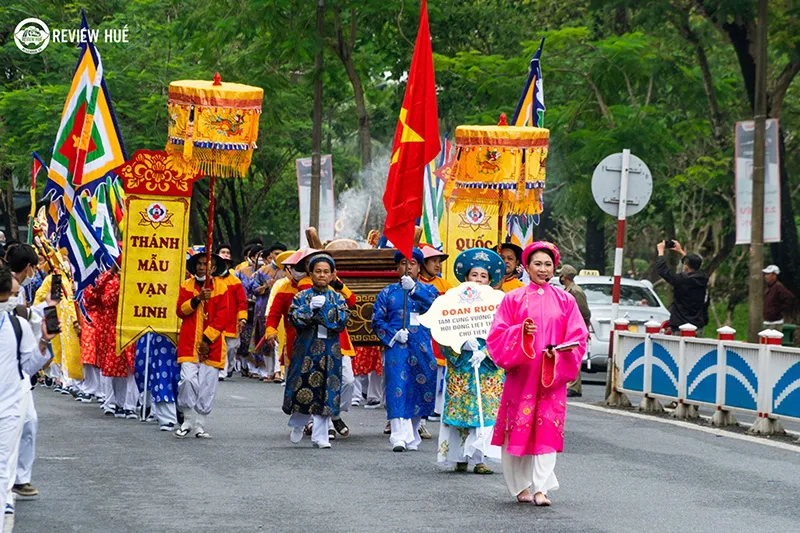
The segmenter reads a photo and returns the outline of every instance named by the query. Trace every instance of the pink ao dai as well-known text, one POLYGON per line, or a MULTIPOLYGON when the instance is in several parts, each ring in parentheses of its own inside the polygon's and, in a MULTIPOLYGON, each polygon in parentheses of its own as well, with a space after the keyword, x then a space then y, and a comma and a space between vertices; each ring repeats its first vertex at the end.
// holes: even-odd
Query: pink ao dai
POLYGON ((586 346, 588 332, 574 298, 563 290, 547 284, 542 287, 532 283, 527 286, 512 291, 505 296, 495 316, 487 341, 489 353, 497 365, 506 370, 506 378, 492 441, 493 445, 501 446, 505 444, 507 453, 517 456, 546 454, 563 451, 565 414, 566 410, 566 385, 577 377, 586 346), (547 345, 558 345, 577 341, 578 347, 568 351, 557 352, 555 358, 548 358, 544 353, 547 345), (530 320, 539 328, 534 336, 523 334, 523 325, 530 320))

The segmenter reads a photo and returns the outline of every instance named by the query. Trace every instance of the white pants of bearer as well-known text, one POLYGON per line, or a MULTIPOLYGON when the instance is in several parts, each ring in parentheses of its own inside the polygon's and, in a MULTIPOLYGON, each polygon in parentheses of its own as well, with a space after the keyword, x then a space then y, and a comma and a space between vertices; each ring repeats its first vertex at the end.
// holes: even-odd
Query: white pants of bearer
POLYGON ((226 368, 219 370, 219 377, 226 378, 228 373, 232 373, 234 369, 236 357, 236 353, 240 345, 240 339, 237 337, 226 337, 226 368))
POLYGON ((185 418, 182 426, 185 430, 194 427, 198 431, 204 428, 205 418, 211 412, 218 382, 219 370, 206 364, 185 362, 180 364, 180 379, 178 387, 178 405, 184 413, 185 418), (190 422, 189 410, 194 410, 197 414, 194 425, 190 422))
POLYGON ((391 431, 390 438, 390 442, 393 447, 400 445, 404 446, 409 450, 417 450, 421 443, 421 439, 419 435, 420 417, 416 417, 411 419, 399 418, 389 419, 391 431))
POLYGON ((327 416, 302 414, 303 413, 293 413, 290 417, 288 424, 290 428, 304 427, 309 421, 313 421, 311 438, 313 443, 327 445, 329 444, 329 438, 328 429, 331 422, 331 417, 327 416))
POLYGON ((515 456, 508 453, 505 444, 502 449, 502 464, 504 476, 508 489, 512 496, 517 496, 526 489, 531 489, 532 494, 539 492, 546 494, 559 488, 558 481, 554 473, 557 453, 553 453, 538 455, 515 456))

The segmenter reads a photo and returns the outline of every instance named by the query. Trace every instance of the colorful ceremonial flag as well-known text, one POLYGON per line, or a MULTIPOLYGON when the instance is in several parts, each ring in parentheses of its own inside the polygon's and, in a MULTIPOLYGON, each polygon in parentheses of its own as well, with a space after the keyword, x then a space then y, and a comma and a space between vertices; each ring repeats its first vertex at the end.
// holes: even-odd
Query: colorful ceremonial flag
MULTIPOLYGON (((101 58, 93 43, 87 39, 80 44, 80 56, 66 100, 51 159, 45 196, 52 195, 54 199, 64 196, 64 205, 70 212, 75 194, 83 190, 93 191, 106 175, 124 162, 126 158, 124 148, 107 88, 104 79, 101 58)), ((83 13, 81 28, 88 35, 89 28, 83 13)))
POLYGON ((511 125, 516 126, 525 126, 544 127, 544 116, 545 110, 540 59, 545 39, 543 38, 538 49, 530 63, 530 68, 529 75, 517 106, 511 125))
MULTIPOLYGON (((544 117, 545 111, 541 65, 541 55, 545 39, 543 38, 530 64, 529 75, 516 108, 515 114, 511 123, 515 126, 525 126, 544 127, 544 117)), ((524 248, 528 244, 533 241, 533 227, 539 223, 539 215, 508 215, 506 222, 508 236, 511 242, 524 248)))
POLYGON ((423 235, 424 241, 441 250, 441 240, 439 230, 439 214, 437 208, 437 184, 440 180, 434 174, 433 161, 425 166, 424 183, 424 210, 422 218, 423 235))
MULTIPOLYGON (((108 210, 97 217, 97 200, 94 196, 99 184, 106 184, 106 176, 126 161, 126 156, 104 78, 101 58, 93 43, 87 37, 80 45, 80 56, 65 103, 52 154, 44 197, 50 197, 51 203, 48 213, 53 231, 52 238, 58 247, 65 249, 72 267, 79 294, 92 282, 101 270, 109 266, 120 253, 116 239, 108 239, 106 233, 115 234, 107 226, 108 210)), ((82 35, 89 35, 89 28, 84 14, 82 14, 82 35)))
POLYGON ((383 199, 387 215, 383 234, 409 259, 412 255, 415 221, 422 215, 424 198, 424 181, 425 167, 440 151, 435 81, 426 0, 422 0, 420 23, 403 103, 400 113, 394 140, 387 184, 383 199))

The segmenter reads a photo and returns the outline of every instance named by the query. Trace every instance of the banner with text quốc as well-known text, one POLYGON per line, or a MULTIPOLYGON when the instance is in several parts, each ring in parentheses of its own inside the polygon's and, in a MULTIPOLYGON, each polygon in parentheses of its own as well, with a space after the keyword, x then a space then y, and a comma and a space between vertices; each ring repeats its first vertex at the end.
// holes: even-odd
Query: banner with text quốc
POLYGON ((126 195, 125 232, 123 240, 120 280, 120 293, 117 323, 117 351, 121 352, 145 333, 151 332, 163 335, 176 344, 180 322, 175 311, 180 287, 184 280, 191 199, 192 183, 200 176, 186 172, 186 168, 164 151, 140 150, 115 172, 124 180, 126 195))

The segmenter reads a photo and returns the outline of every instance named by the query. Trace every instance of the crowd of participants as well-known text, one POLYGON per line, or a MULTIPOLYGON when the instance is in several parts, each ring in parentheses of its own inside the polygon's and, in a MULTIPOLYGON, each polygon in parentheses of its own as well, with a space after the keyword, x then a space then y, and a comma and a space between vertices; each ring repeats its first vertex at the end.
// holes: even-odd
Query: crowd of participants
POLYGON ((509 242, 494 250, 475 247, 454 258, 455 279, 491 286, 507 292, 487 339, 470 339, 458 350, 436 344, 418 318, 452 285, 440 275, 447 255, 428 245, 416 248, 409 259, 395 252, 398 280, 380 291, 373 309, 372 327, 383 346, 354 347, 345 328, 356 300, 353 292, 337 277, 335 260, 324 250, 290 250, 278 243, 266 247, 256 239, 242 249, 243 261, 235 265, 230 245, 220 245, 210 255, 199 249, 190 255, 175 311, 181 322, 177 345, 161 334, 147 333, 120 354, 116 352, 117 307, 120 293, 119 268, 103 272, 76 305, 67 275, 53 276, 63 265, 23 244, 6 247, 5 263, 0 265, 0 311, 27 326, 39 347, 13 354, 15 328, 6 320, 0 323, 0 362, 19 366, 13 394, 0 395, 0 468, 6 473, 0 479, 7 512, 13 513, 13 496, 34 497, 39 493, 31 483, 37 423, 31 388, 37 384, 85 404, 96 404, 109 418, 153 420, 177 438, 211 439, 209 418, 218 384, 236 375, 282 386, 291 442, 299 445, 307 435, 315 448, 328 449, 334 439, 346 439, 351 431, 343 417, 354 406, 387 409, 386 433, 393 452, 418 451, 423 440, 432 438, 426 423, 440 421, 437 463, 463 473, 492 474, 488 461, 501 462, 508 489, 518 501, 549 505, 547 493, 559 487, 554 474, 556 452, 562 451, 567 385, 577 377, 588 334, 574 297, 549 284, 560 259, 556 246, 540 241, 523 249, 509 242), (46 307, 56 307, 61 331, 50 335, 43 321, 46 307), (53 277, 62 277, 63 298, 53 300, 53 277))

